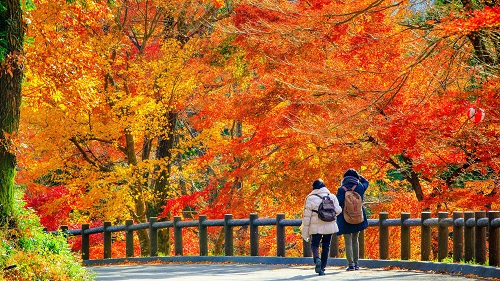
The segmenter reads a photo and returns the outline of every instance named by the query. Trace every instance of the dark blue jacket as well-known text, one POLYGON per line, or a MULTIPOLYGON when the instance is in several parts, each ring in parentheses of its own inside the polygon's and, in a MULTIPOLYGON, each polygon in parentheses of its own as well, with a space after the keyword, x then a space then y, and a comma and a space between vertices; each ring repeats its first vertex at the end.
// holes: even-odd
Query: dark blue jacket
MULTIPOLYGON (((337 224, 339 228, 339 232, 337 232, 337 235, 347 234, 356 232, 364 230, 368 227, 368 223, 366 213, 363 207, 364 222, 357 224, 350 224, 345 221, 343 214, 343 211, 337 218, 337 224)), ((337 198, 341 207, 344 208, 345 191, 342 187, 343 186, 346 186, 346 188, 350 188, 357 184, 353 183, 358 179, 350 176, 346 176, 342 181, 342 186, 338 188, 337 194, 337 198)), ((364 177, 360 176, 360 178, 354 191, 360 194, 364 201, 364 194, 368 187, 369 183, 364 177)))

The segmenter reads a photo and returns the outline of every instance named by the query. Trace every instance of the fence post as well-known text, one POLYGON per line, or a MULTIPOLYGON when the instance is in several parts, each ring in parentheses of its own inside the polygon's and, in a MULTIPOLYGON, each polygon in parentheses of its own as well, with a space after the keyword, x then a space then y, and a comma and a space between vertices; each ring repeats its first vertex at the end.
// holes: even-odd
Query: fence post
POLYGON ((360 259, 364 259, 365 257, 365 230, 363 230, 359 232, 358 246, 359 250, 359 257, 360 259))
POLYGON ((440 223, 442 220, 448 218, 448 213, 446 212, 439 212, 438 215, 438 262, 440 262, 445 259, 448 255, 448 246, 449 234, 449 230, 448 226, 442 226, 440 223))
POLYGON ((424 221, 427 219, 431 218, 431 213, 429 212, 422 212, 421 215, 421 261, 428 261, 430 260, 431 248, 431 227, 429 226, 424 225, 424 221))
POLYGON ((69 235, 68 233, 69 227, 66 225, 62 225, 60 226, 60 230, 61 236, 62 234, 64 238, 65 236, 66 242, 67 243, 68 243, 68 239, 69 235))
POLYGON ((182 256, 183 255, 182 238, 182 228, 178 226, 178 224, 181 220, 181 217, 179 216, 174 216, 174 222, 173 220, 174 228, 174 253, 176 256, 178 255, 182 256))
POLYGON ((338 237, 336 233, 333 233, 331 241, 330 250, 330 257, 334 258, 338 258, 338 252, 339 254, 338 247, 338 237))
POLYGON ((224 222, 225 242, 225 256, 232 256, 234 255, 233 236, 233 231, 232 226, 229 225, 229 222, 232 218, 232 214, 225 214, 224 218, 224 222))
POLYGON ((463 218, 463 213, 458 211, 454 211, 456 212, 453 212, 453 261, 455 262, 459 262, 461 261, 463 257, 464 237, 464 227, 459 225, 457 225, 456 221, 461 218, 463 218))
POLYGON ((251 256, 259 256, 259 237, 258 226, 254 224, 254 221, 258 219, 258 214, 254 213, 251 213, 249 218, 250 224, 250 252, 251 256))
POLYGON ((277 214, 276 219, 276 241, 277 245, 276 256, 281 257, 285 257, 285 227, 280 225, 280 221, 284 219, 285 218, 285 214, 277 214))
POLYGON ((200 256, 207 256, 208 254, 208 239, 207 226, 204 226, 203 223, 207 218, 207 216, 205 215, 199 215, 199 240, 200 256))
POLYGON ((405 225, 405 221, 410 218, 411 214, 406 212, 402 212, 401 215, 401 229, 400 227, 401 235, 401 259, 404 260, 409 260, 410 258, 411 252, 410 243, 410 226, 405 225))
POLYGON ((491 224, 492 221, 497 218, 500 218, 500 212, 498 211, 491 211, 488 213, 489 223, 489 266, 496 266, 496 267, 500 266, 500 228, 498 227, 492 227, 491 224))
POLYGON ((389 214, 386 212, 381 212, 379 215, 379 255, 380 259, 385 260, 389 259, 389 235, 388 226, 384 225, 383 224, 386 219, 388 219, 389 214))
POLYGON ((111 258, 111 254, 112 242, 111 232, 107 231, 107 227, 108 229, 111 225, 111 222, 104 222, 104 229, 103 233, 104 239, 104 259, 111 258))
POLYGON ((466 262, 470 262, 474 259, 475 253, 475 227, 469 227, 466 222, 470 219, 474 219, 474 212, 470 211, 466 211, 465 213, 464 211, 464 261, 466 262))
POLYGON ((311 241, 307 242, 303 239, 302 238, 303 252, 303 257, 312 257, 311 245, 311 241))
POLYGON ((68 241, 68 233, 67 233, 69 229, 70 228, 66 225, 61 225, 60 227, 60 231, 62 235, 66 238, 66 241, 68 241))
POLYGON ((153 227, 153 224, 157 222, 157 217, 150 217, 149 220, 149 228, 150 248, 150 257, 154 257, 158 256, 158 230, 153 227))
POLYGON ((89 252, 90 247, 89 238, 89 234, 85 234, 84 232, 89 229, 89 224, 82 224, 81 228, 82 234, 82 260, 89 260, 90 257, 89 252))
POLYGON ((126 220, 125 224, 126 246, 126 257, 133 257, 134 255, 134 234, 133 230, 128 229, 133 225, 133 220, 129 219, 131 220, 126 220))
POLYGON ((475 250, 475 259, 477 263, 481 264, 485 264, 486 260, 486 229, 487 228, 478 226, 478 220, 482 218, 486 218, 486 212, 484 211, 477 211, 476 213, 475 211, 476 225, 475 250))

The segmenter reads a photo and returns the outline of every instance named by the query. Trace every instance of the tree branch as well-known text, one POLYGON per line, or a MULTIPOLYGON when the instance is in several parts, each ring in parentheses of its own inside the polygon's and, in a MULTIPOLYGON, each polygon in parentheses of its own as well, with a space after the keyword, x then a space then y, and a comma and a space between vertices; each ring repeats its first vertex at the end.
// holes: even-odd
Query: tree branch
POLYGON ((105 172, 109 172, 112 170, 107 167, 95 161, 90 158, 88 153, 85 151, 76 138, 77 137, 71 137, 69 140, 74 144, 84 159, 93 166, 94 166, 100 169, 101 171, 105 172))

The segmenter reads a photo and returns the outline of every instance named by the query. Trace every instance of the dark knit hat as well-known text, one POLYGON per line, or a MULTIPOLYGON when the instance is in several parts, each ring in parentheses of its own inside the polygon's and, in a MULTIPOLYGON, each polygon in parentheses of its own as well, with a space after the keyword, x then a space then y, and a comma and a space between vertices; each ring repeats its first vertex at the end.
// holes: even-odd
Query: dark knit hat
POLYGON ((313 189, 319 189, 323 187, 326 187, 322 179, 318 179, 314 181, 313 184, 313 189))
POLYGON ((344 174, 344 178, 348 176, 350 176, 354 177, 358 179, 360 178, 359 175, 356 170, 355 170, 351 168, 347 170, 344 174))

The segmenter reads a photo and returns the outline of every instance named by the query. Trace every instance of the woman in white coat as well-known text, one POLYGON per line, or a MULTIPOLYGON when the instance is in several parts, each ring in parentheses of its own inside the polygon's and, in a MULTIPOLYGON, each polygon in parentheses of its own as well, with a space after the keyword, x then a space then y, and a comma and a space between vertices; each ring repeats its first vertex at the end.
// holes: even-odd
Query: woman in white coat
POLYGON ((336 214, 338 215, 343 212, 335 195, 330 193, 321 179, 318 179, 313 182, 313 189, 309 195, 306 198, 302 221, 302 237, 307 242, 311 239, 311 249, 315 265, 315 272, 321 275, 325 275, 324 271, 327 264, 332 234, 338 232, 338 227, 336 221, 326 222, 320 219, 317 212, 318 208, 321 203, 324 196, 329 196, 334 203, 334 209, 336 214), (321 256, 319 254, 319 248, 321 242, 321 256))

